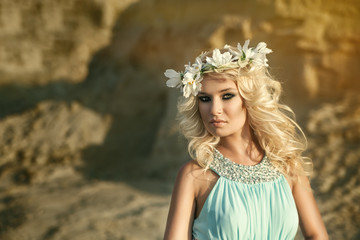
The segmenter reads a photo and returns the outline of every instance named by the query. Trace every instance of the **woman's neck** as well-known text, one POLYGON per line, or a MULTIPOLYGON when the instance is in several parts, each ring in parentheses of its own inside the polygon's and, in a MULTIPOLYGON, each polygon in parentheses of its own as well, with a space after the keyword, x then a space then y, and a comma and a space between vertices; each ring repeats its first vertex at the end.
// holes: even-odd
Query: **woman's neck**
POLYGON ((259 144, 255 135, 250 127, 246 128, 248 129, 243 129, 242 133, 232 135, 230 136, 221 138, 217 148, 220 152, 221 151, 224 156, 236 162, 243 164, 247 164, 251 165, 255 162, 256 163, 262 159, 263 155, 263 151, 259 144))

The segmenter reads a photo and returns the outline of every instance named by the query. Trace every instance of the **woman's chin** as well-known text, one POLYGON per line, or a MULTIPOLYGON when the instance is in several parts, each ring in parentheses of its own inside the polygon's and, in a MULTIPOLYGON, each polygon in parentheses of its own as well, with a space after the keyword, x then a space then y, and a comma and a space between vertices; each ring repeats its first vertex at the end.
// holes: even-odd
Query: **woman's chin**
POLYGON ((208 131, 214 136, 218 137, 222 138, 220 137, 225 137, 229 135, 226 130, 219 128, 215 128, 217 129, 212 129, 212 131, 208 131))

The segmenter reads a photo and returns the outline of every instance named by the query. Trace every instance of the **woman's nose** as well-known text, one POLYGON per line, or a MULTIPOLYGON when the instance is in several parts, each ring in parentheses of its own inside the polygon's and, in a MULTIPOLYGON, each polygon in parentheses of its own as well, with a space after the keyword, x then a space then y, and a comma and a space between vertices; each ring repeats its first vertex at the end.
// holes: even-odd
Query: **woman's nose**
POLYGON ((212 102, 211 107, 211 111, 210 111, 212 115, 218 115, 222 113, 223 109, 223 107, 221 101, 214 99, 212 102))

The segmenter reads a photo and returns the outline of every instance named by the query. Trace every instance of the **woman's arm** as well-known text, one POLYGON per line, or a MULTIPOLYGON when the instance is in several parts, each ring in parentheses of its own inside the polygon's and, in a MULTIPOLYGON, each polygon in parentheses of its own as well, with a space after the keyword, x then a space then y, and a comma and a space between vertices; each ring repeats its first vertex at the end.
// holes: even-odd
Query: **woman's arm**
POLYGON ((177 176, 174 187, 169 211, 165 233, 164 240, 178 240, 192 239, 192 226, 194 217, 195 207, 196 207, 195 200, 195 180, 193 175, 193 171, 196 164, 193 162, 187 162, 180 170, 177 176))
POLYGON ((323 222, 318 208, 312 192, 310 184, 308 178, 304 176, 300 178, 301 182, 294 183, 293 190, 293 194, 294 198, 297 208, 300 220, 300 225, 303 235, 305 239, 322 240, 328 240, 328 235, 325 226, 323 222))

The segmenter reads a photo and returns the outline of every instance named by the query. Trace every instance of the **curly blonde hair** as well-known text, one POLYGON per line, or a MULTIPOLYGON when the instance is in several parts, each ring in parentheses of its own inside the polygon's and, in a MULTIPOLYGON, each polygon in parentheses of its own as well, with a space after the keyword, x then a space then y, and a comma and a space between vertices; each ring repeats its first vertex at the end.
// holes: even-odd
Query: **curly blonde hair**
MULTIPOLYGON (((240 69, 231 69, 220 73, 214 72, 204 74, 211 78, 220 79, 226 78, 235 81, 240 94, 244 100, 244 104, 247 110, 247 115, 250 126, 259 144, 275 167, 285 175, 291 179, 306 175, 310 176, 312 172, 312 160, 301 155, 307 146, 306 138, 303 132, 299 126, 295 121, 295 114, 289 107, 278 102, 282 91, 281 84, 272 78, 265 67, 251 72, 248 68, 242 68, 240 69)), ((199 99, 193 95, 188 98, 180 97, 178 104, 178 118, 181 133, 188 139, 188 151, 191 157, 201 166, 206 170, 213 159, 213 152, 220 140, 220 138, 211 134, 206 130, 199 113, 198 104, 199 99)))

